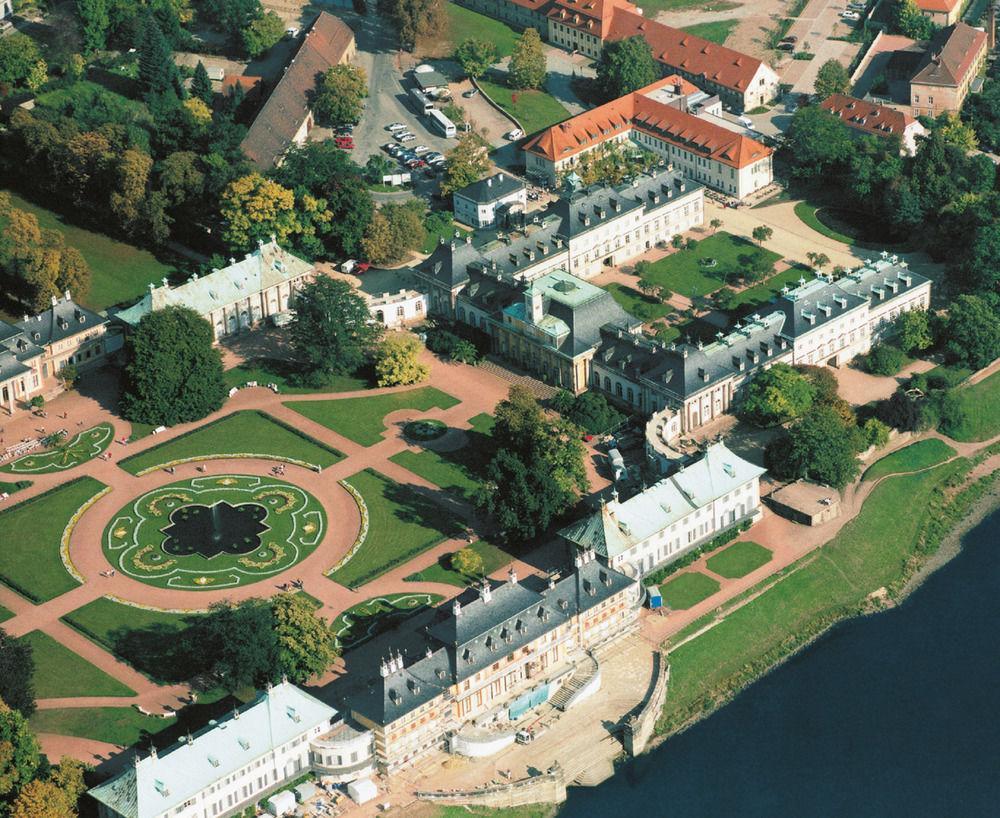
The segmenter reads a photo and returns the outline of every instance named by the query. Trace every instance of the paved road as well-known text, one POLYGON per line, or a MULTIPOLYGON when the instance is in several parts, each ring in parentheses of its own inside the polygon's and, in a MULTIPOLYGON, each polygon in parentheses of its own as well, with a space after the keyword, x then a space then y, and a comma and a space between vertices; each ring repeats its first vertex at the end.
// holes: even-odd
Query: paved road
POLYGON ((831 36, 847 36, 853 29, 853 23, 841 19, 839 14, 846 9, 846 0, 812 0, 792 25, 789 35, 798 37, 797 48, 815 53, 815 57, 812 61, 787 60, 780 66, 779 73, 783 82, 792 85, 792 93, 812 93, 817 72, 824 63, 831 59, 835 59, 847 67, 859 49, 861 44, 827 39, 831 36))

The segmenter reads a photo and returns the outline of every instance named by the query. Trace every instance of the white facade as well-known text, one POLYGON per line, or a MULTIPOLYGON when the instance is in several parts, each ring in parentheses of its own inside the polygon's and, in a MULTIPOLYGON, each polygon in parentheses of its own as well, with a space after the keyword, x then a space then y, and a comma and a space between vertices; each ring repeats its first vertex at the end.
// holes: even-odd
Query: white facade
POLYGON ((527 191, 524 184, 503 173, 500 173, 455 192, 453 196, 453 212, 457 220, 474 228, 487 228, 497 224, 497 209, 505 206, 509 209, 519 209, 523 212, 527 205, 527 191))
POLYGON ((5 19, 13 15, 13 5, 12 0, 0 0, 0 20, 5 19))
POLYGON ((377 297, 366 295, 370 311, 374 319, 387 328, 397 328, 424 320, 427 314, 429 305, 428 293, 410 289, 402 289, 395 293, 385 293, 377 297))

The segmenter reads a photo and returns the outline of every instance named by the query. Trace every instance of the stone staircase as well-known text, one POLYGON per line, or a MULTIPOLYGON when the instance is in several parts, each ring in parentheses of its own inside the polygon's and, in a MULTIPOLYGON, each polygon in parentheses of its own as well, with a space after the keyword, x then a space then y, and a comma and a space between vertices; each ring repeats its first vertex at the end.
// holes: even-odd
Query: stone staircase
POLYGON ((561 711, 566 711, 573 704, 577 694, 595 677, 599 668, 598 661, 588 652, 587 659, 578 666, 573 674, 548 701, 552 706, 561 711))
POLYGON ((540 400, 551 399, 559 390, 535 378, 511 369, 506 365, 494 359, 485 359, 479 364, 479 368, 511 384, 523 386, 535 397, 540 400))

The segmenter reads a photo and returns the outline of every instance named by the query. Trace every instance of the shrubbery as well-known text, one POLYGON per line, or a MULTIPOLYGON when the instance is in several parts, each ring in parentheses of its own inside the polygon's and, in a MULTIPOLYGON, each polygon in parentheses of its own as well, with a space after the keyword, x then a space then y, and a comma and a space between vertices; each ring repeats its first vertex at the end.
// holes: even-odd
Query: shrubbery
POLYGON ((611 431, 621 424, 625 418, 600 392, 588 391, 576 396, 566 390, 561 390, 552 400, 550 406, 555 410, 590 434, 603 434, 611 431))

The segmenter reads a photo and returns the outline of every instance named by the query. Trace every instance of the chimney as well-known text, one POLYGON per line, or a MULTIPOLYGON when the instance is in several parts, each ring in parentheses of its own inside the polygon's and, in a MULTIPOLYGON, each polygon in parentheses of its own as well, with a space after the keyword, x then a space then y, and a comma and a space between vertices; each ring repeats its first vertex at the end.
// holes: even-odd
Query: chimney
POLYGON ((515 585, 517 584, 518 580, 516 572, 513 566, 511 566, 508 572, 508 580, 510 584, 515 585))
POLYGON ((453 603, 452 612, 455 617, 458 617, 462 615, 462 609, 460 601, 456 598, 453 603))
POLYGON ((67 303, 71 301, 71 296, 70 289, 69 291, 68 289, 64 291, 64 299, 67 303))
MULTIPOLYGON (((56 296, 52 296, 51 299, 51 304, 54 308, 58 303, 58 299, 56 296)), ((166 282, 166 279, 164 279, 164 282, 166 282)))
POLYGON ((492 598, 492 590, 488 579, 484 579, 480 588, 480 596, 484 603, 489 604, 492 598))
POLYGON ((488 178, 487 181, 487 185, 488 187, 492 187, 492 178, 488 178))

